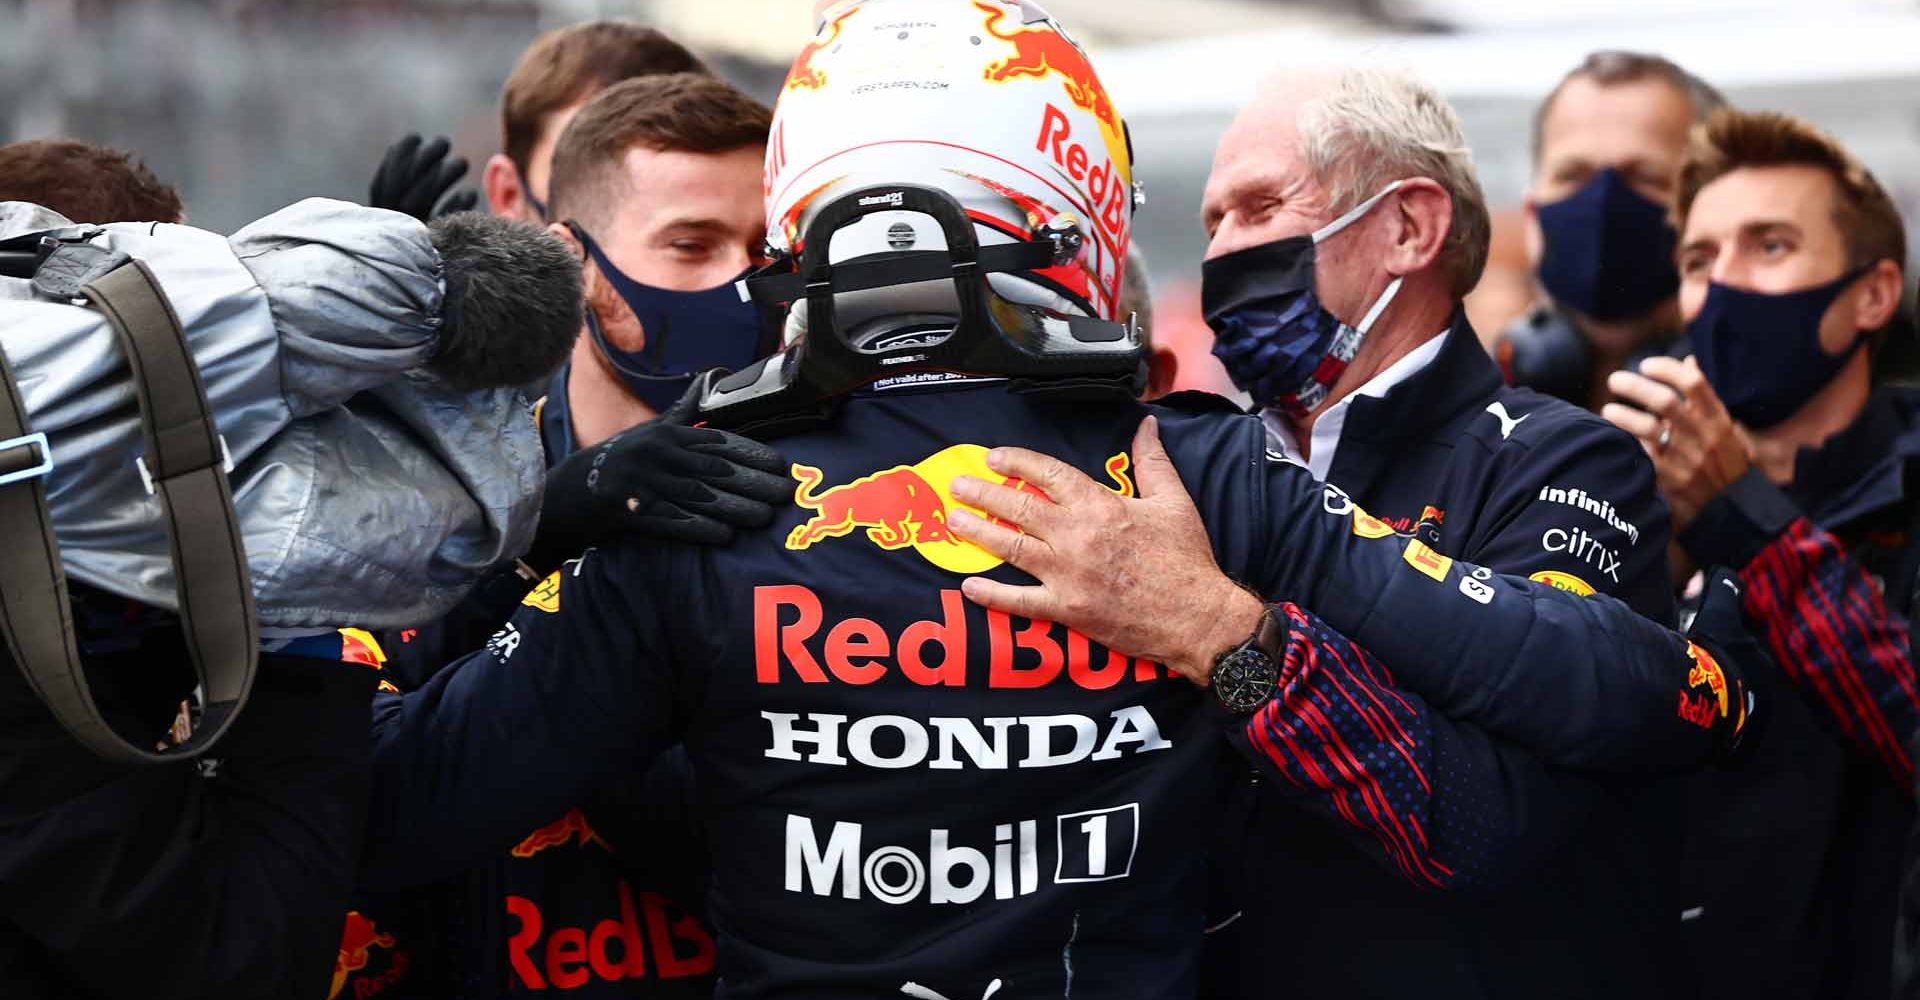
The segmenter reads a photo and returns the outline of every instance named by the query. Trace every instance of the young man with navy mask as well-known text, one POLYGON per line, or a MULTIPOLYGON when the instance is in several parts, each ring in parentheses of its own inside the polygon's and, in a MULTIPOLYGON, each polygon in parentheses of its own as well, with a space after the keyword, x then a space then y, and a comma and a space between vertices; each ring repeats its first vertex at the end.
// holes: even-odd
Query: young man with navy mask
MULTIPOLYGON (((539 550, 524 560, 547 565, 617 533, 701 543, 727 542, 735 529, 764 525, 793 488, 774 452, 744 438, 690 427, 672 409, 699 370, 743 367, 774 347, 732 285, 757 260, 765 233, 761 172, 771 110, 720 79, 701 72, 631 78, 604 89, 575 114, 554 149, 549 189, 553 231, 581 260, 586 323, 570 357, 535 408, 550 468, 539 550)), ((341 971, 370 990, 390 986, 469 997, 554 989, 585 1000, 693 1000, 711 993, 715 944, 701 917, 705 849, 691 816, 692 790, 684 758, 676 749, 642 772, 599 783, 590 799, 544 819, 509 850, 442 886, 418 887, 413 864, 384 864, 363 872, 362 919, 393 941, 369 966, 341 971), (388 952, 410 956, 396 972, 388 952)), ((519 606, 544 607, 552 588, 508 570, 487 581, 452 616, 387 638, 390 675, 411 693, 425 686, 436 669, 487 642, 487 634, 519 606)))
POLYGON ((1716 821, 1690 823, 1691 904, 1683 917, 1708 951, 1737 946, 1745 957, 1709 978, 1709 996, 1886 997, 1889 989, 1898 860, 1911 817, 1912 744, 1920 714, 1909 633, 1920 544, 1911 476, 1920 452, 1920 415, 1913 396, 1882 381, 1885 339, 1903 293, 1905 249, 1901 216, 1882 185, 1838 141, 1786 115, 1725 111, 1695 133, 1678 180, 1680 302, 1695 355, 1684 362, 1656 357, 1608 382, 1625 403, 1608 404, 1604 416, 1640 438, 1653 459, 1682 550, 1675 579, 1686 580, 1694 564, 1736 566, 1746 584, 1744 608, 1800 699, 1776 696, 1769 732, 1743 770, 1704 776, 1690 801, 1716 821))
POLYGON ((549 448, 566 452, 590 446, 665 410, 681 397, 696 372, 719 365, 735 371, 778 347, 733 283, 763 261, 765 232, 760 181, 772 111, 723 81, 704 74, 683 73, 626 81, 609 88, 578 114, 555 148, 551 182, 550 231, 580 253, 587 306, 586 326, 569 364, 555 377, 540 419, 549 448))
POLYGON ((1605 377, 1638 356, 1672 350, 1681 326, 1674 295, 1679 283, 1673 264, 1675 233, 1667 218, 1689 127, 1725 103, 1715 89, 1665 58, 1633 52, 1594 51, 1556 86, 1536 111, 1533 126, 1534 177, 1524 200, 1527 248, 1543 296, 1534 309, 1504 330, 1494 349, 1509 381, 1597 411, 1608 398, 1605 377))

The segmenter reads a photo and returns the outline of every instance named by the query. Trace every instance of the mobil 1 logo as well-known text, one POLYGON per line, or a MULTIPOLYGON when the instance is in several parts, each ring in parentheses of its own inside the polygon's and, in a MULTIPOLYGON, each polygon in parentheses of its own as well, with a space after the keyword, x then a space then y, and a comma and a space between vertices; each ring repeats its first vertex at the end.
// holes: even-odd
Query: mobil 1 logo
POLYGON ((1056 817, 1057 858, 1054 882, 1059 883, 1099 882, 1129 877, 1138 839, 1139 806, 1136 802, 1124 806, 1066 814, 1056 817))
POLYGON ((1140 834, 1138 802, 1119 806, 1065 813, 1046 819, 1030 819, 994 825, 991 842, 971 844, 958 841, 950 829, 934 828, 904 844, 875 844, 865 824, 841 821, 828 823, 789 813, 786 824, 784 889, 791 892, 856 900, 870 897, 895 906, 916 902, 965 905, 984 899, 1006 900, 1039 892, 1043 872, 1051 869, 1053 885, 1102 882, 1130 877, 1140 834))

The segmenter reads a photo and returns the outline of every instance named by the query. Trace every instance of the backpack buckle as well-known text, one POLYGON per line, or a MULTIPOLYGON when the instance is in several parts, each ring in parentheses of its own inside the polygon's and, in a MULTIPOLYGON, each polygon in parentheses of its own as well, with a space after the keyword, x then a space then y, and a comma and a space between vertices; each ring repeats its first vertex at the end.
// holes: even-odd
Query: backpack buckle
POLYGON ((0 442, 0 485, 45 477, 55 467, 49 443, 44 432, 36 432, 5 440, 0 442), (36 448, 39 456, 28 468, 10 468, 14 463, 10 458, 10 453, 20 449, 36 448))

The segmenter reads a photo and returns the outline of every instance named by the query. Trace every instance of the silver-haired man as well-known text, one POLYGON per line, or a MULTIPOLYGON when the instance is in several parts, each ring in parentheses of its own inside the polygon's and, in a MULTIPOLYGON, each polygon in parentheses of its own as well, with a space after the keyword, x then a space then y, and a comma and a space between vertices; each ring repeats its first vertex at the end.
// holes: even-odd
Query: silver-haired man
MULTIPOLYGON (((1402 537, 1406 578, 1371 594, 1299 579, 1294 592, 1252 596, 1219 572, 1184 491, 1162 487, 1128 500, 1088 489, 1083 475, 1035 453, 1001 448, 990 463, 1046 492, 956 484, 956 496, 1026 530, 955 516, 951 524, 1041 580, 1039 587, 967 579, 968 598, 1017 615, 1066 623, 1100 642, 1170 662, 1212 662, 1210 678, 1229 712, 1319 714, 1328 732, 1353 718, 1394 727, 1397 708, 1308 690, 1314 674, 1342 676, 1376 659, 1419 704, 1422 733, 1392 743, 1417 762, 1410 780, 1392 753, 1356 752, 1326 768, 1381 779, 1350 786, 1338 807, 1402 832, 1387 850, 1352 828, 1300 822, 1298 792, 1271 778, 1248 781, 1213 853, 1223 882, 1238 900, 1221 911, 1207 996, 1526 997, 1656 997, 1683 990, 1677 903, 1669 900, 1680 830, 1662 792, 1624 774, 1624 751, 1599 749, 1658 715, 1706 728, 1740 729, 1746 704, 1734 674, 1704 653, 1658 697, 1642 697, 1650 678, 1632 668, 1637 640, 1614 635, 1599 620, 1613 598, 1662 623, 1675 617, 1665 562, 1669 528, 1649 461, 1633 438, 1573 405, 1504 386, 1459 305, 1486 263, 1490 223, 1457 116, 1431 88, 1401 75, 1355 71, 1275 81, 1235 118, 1218 148, 1204 197, 1203 302, 1219 359, 1259 408, 1269 434, 1268 461, 1303 466, 1325 483, 1327 513, 1345 515, 1360 538, 1402 537), (1360 662, 1285 662, 1274 676, 1252 677, 1244 665, 1264 623, 1262 598, 1293 602, 1347 635, 1360 662), (1514 643, 1466 621, 1493 601, 1497 574, 1595 598, 1570 604, 1537 601, 1528 631, 1559 635, 1552 643, 1514 643), (1460 613, 1458 625, 1407 628, 1407 611, 1460 613)), ((1295 785, 1311 787, 1327 777, 1291 753, 1284 735, 1241 749, 1295 785)), ((1143 483, 1158 448, 1135 449, 1143 483)))

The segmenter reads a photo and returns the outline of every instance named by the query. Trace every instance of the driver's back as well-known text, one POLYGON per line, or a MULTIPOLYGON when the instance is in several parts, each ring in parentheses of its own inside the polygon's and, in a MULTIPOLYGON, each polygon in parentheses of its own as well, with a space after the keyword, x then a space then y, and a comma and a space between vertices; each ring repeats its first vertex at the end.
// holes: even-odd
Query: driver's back
MULTIPOLYGON (((726 549, 626 550, 608 555, 650 564, 675 667, 679 725, 693 758, 714 849, 713 920, 723 936, 720 960, 726 996, 1190 997, 1203 915, 1195 875, 1229 753, 1198 687, 1055 625, 989 612, 964 600, 958 584, 972 573, 1026 583, 1025 575, 948 531, 949 482, 961 473, 1001 482, 984 464, 987 447, 1015 444, 1055 454, 1121 494, 1135 491, 1129 445, 1144 408, 1126 403, 1065 405, 1020 395, 991 380, 952 380, 857 394, 827 428, 777 441, 801 489, 770 528, 726 549)), ((1258 423, 1232 417, 1167 437, 1187 469, 1259 455, 1258 423)), ((1194 492, 1209 523, 1220 508, 1201 486, 1194 492)))

